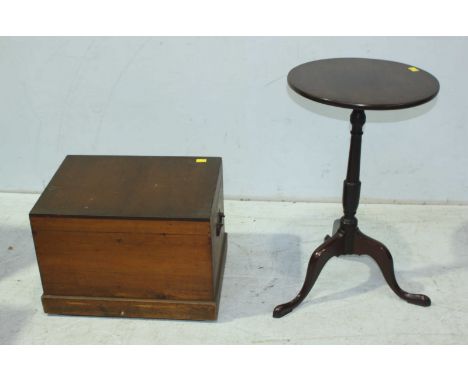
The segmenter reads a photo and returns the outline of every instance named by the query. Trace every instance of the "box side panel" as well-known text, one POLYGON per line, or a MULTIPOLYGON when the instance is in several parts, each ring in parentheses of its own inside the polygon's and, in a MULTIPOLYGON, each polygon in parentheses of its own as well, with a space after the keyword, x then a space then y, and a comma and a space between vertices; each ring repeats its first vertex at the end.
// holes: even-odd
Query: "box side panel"
MULTIPOLYGON (((144 221, 147 227, 137 224, 139 229, 135 230, 135 220, 121 221, 114 227, 96 219, 79 219, 81 226, 74 222, 74 230, 69 230, 70 223, 67 218, 49 218, 54 222, 43 226, 36 220, 33 225, 33 234, 45 295, 103 297, 172 300, 213 300, 213 289, 210 239, 209 235, 159 233, 150 225, 161 222, 144 221)), ((209 226, 208 222, 196 223, 205 226, 201 231, 208 232, 209 226)))
POLYGON ((224 214, 224 207, 223 184, 222 168, 221 167, 216 190, 214 197, 210 222, 211 238, 211 245, 213 269, 213 288, 216 288, 220 272, 221 272, 220 268, 222 256, 223 243, 225 235, 224 219, 221 220, 222 226, 218 233, 217 230, 217 226, 220 218, 220 214, 224 214))
POLYGON ((39 226, 38 225, 38 223, 32 219, 31 214, 29 217, 30 221, 31 233, 32 233, 34 248, 36 255, 36 259, 38 266, 41 283, 44 290, 44 277, 42 273, 42 269, 39 262, 39 258, 37 257, 38 249, 38 244, 35 238, 34 232, 35 233, 36 231, 35 227, 39 226))

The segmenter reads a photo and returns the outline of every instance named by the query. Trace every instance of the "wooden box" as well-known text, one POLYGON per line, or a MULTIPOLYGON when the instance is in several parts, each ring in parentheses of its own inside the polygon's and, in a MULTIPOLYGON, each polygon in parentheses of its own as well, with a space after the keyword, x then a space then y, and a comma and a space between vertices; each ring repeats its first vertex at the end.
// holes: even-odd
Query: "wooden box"
POLYGON ((221 158, 110 156, 74 156, 67 156, 31 211, 30 220, 43 289, 42 303, 46 313, 57 314, 207 320, 215 320, 217 316, 227 245, 227 235, 224 231, 222 164, 221 158))

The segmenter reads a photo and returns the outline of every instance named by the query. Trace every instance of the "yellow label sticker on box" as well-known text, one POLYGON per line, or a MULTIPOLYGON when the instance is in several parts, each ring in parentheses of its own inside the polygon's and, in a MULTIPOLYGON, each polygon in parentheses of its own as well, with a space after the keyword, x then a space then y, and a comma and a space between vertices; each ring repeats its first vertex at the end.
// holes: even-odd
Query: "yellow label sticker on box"
POLYGON ((412 67, 408 67, 408 71, 409 70, 413 72, 418 72, 419 70, 419 69, 413 66, 412 67))
POLYGON ((196 161, 196 163, 206 163, 207 161, 207 159, 205 158, 197 158, 196 161))

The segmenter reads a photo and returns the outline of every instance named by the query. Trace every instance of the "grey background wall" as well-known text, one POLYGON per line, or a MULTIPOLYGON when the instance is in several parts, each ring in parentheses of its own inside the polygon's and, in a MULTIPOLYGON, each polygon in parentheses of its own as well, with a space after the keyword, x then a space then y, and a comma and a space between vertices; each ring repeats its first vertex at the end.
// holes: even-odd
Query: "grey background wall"
POLYGON ((222 156, 224 160, 225 192, 228 198, 276 200, 339 200, 346 167, 348 143, 348 110, 332 108, 305 100, 288 90, 285 77, 292 67, 306 61, 330 57, 360 56, 400 61, 426 69, 438 77, 442 87, 439 97, 430 103, 413 109, 389 112, 369 112, 363 143, 362 195, 365 200, 468 203, 468 69, 468 38, 331 38, 317 37, 271 38, 1 38, 0 43, 0 191, 41 191, 66 154, 190 155, 199 156, 222 156))

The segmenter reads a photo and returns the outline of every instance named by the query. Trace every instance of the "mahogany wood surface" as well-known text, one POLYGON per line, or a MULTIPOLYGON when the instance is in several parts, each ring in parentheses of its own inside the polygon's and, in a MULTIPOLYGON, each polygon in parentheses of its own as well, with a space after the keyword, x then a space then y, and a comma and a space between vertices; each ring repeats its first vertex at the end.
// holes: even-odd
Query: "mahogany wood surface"
POLYGON ((197 164, 196 157, 157 157, 135 156, 101 156, 69 155, 65 159, 31 211, 32 216, 44 215, 86 217, 105 217, 147 219, 209 220, 221 165, 221 158, 205 157, 206 162, 197 164))
POLYGON ((430 73, 412 65, 392 61, 363 58, 332 58, 308 62, 295 67, 289 72, 287 80, 290 87, 299 94, 314 101, 335 106, 354 109, 383 110, 399 109, 413 107, 428 102, 436 96, 440 88, 438 80, 430 73))
POLYGON ((43 277, 43 292, 48 295, 125 297, 163 299, 201 300, 213 298, 210 236, 195 235, 136 233, 130 230, 126 232, 92 232, 94 219, 82 219, 82 223, 87 226, 86 230, 68 231, 59 231, 41 230, 40 226, 33 225, 37 258, 43 277))

